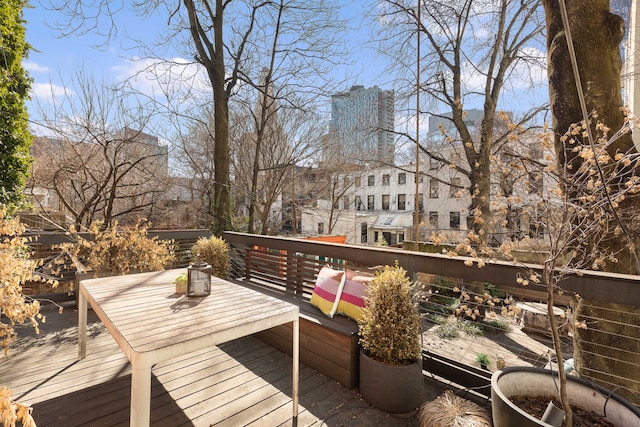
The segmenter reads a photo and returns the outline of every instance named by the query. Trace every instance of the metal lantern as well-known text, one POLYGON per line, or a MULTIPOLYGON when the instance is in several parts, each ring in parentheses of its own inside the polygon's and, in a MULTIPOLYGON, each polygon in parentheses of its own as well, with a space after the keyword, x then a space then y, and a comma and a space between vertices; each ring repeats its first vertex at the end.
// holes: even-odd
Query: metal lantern
POLYGON ((192 297, 200 297, 210 295, 211 283, 212 267, 208 264, 204 262, 195 262, 188 267, 187 291, 186 295, 192 297))

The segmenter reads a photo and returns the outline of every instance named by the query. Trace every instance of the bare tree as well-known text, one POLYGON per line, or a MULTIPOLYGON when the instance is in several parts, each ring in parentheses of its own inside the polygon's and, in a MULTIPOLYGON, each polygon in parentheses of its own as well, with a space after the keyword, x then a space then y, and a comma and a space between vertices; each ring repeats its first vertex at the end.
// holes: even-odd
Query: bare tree
POLYGON ((40 104, 41 125, 49 129, 50 136, 37 138, 34 142, 35 161, 33 166, 30 187, 45 188, 55 195, 66 212, 78 226, 88 227, 93 221, 101 220, 106 228, 115 220, 135 222, 137 217, 152 218, 159 199, 166 187, 167 171, 167 148, 160 145, 157 138, 142 132, 150 118, 129 99, 121 97, 107 85, 95 83, 92 78, 79 73, 73 85, 73 91, 69 91, 61 104, 40 104))
POLYGON ((234 190, 238 199, 247 205, 248 231, 253 232, 255 226, 261 234, 271 234, 279 230, 284 223, 290 221, 292 213, 289 209, 296 198, 295 182, 297 165, 309 163, 317 151, 325 126, 315 112, 288 108, 279 108, 272 116, 263 132, 257 132, 261 126, 256 127, 255 117, 252 113, 246 123, 249 128, 232 143, 232 153, 234 177, 234 190))
MULTIPOLYGON (((147 2, 132 0, 131 5, 142 15, 150 13, 166 13, 169 19, 163 44, 154 46, 152 51, 141 45, 137 46, 159 58, 161 47, 181 50, 205 71, 210 88, 209 94, 213 99, 214 183, 214 212, 212 228, 217 235, 232 227, 231 218, 231 200, 229 120, 229 101, 242 82, 246 82, 251 70, 252 58, 265 59, 276 45, 279 53, 270 68, 274 71, 294 57, 298 58, 296 71, 314 69, 316 76, 323 75, 323 68, 314 68, 321 57, 327 60, 325 67, 330 66, 333 53, 316 49, 327 45, 314 45, 319 39, 313 34, 322 22, 325 40, 336 40, 340 23, 335 14, 336 8, 330 0, 310 3, 299 0, 290 0, 277 2, 257 0, 217 0, 213 2, 186 0, 170 4, 158 0, 147 2), (295 22, 295 28, 280 39, 274 36, 279 28, 295 22), (267 20, 277 21, 277 25, 263 25, 267 20)), ((56 9, 68 14, 66 31, 99 29, 100 17, 109 23, 103 32, 112 37, 117 30, 117 11, 105 0, 94 1, 78 0, 52 0, 56 9)), ((298 89, 303 90, 306 85, 298 81, 298 89)), ((270 61, 264 61, 258 69, 268 65, 270 61)))
MULTIPOLYGON (((458 147, 465 164, 457 164, 439 154, 439 146, 420 142, 420 151, 428 156, 457 170, 468 178, 470 199, 469 214, 469 227, 476 242, 480 244, 486 243, 489 233, 489 219, 491 215, 491 179, 492 159, 499 147, 504 145, 512 131, 498 132, 500 98, 516 78, 523 79, 521 73, 538 64, 541 44, 542 18, 538 9, 539 0, 512 1, 481 1, 477 0, 453 1, 420 0, 420 15, 413 3, 402 0, 385 0, 383 18, 386 27, 383 46, 395 59, 394 70, 406 76, 404 92, 410 97, 418 89, 431 104, 432 108, 420 107, 420 114, 429 113, 451 124, 454 132, 444 131, 443 142, 458 147), (467 119, 466 102, 480 104, 482 113, 478 123, 467 119), (416 88, 416 60, 420 61, 420 74, 426 76, 416 88), (424 45, 417 51, 415 42, 417 30, 421 33, 424 45)), ((544 101, 535 106, 516 121, 515 126, 523 125, 544 109, 544 101)), ((415 143, 416 138, 406 135, 415 143)))
MULTIPOLYGON (((589 251, 596 253, 604 250, 615 255, 597 266, 607 271, 640 274, 640 246, 637 224, 637 213, 640 208, 639 192, 625 192, 629 185, 637 180, 637 150, 628 131, 620 133, 627 119, 622 109, 620 44, 624 36, 624 20, 610 11, 610 2, 603 0, 589 0, 574 2, 543 0, 547 27, 547 37, 549 88, 553 118, 554 144, 558 159, 558 168, 565 168, 568 177, 575 180, 590 159, 583 150, 577 150, 564 135, 578 123, 582 123, 582 132, 587 135, 586 147, 593 153, 601 138, 610 141, 602 155, 614 163, 596 167, 594 171, 602 184, 606 183, 605 191, 598 196, 613 214, 608 217, 606 232, 601 241, 582 239, 579 243, 589 251), (630 217, 618 212, 631 212, 630 217), (615 197, 624 191, 623 198, 615 197)), ((620 313, 631 313, 629 322, 633 324, 639 309, 594 301, 583 301, 576 313, 576 317, 608 319, 592 325, 576 334, 576 368, 584 375, 608 385, 614 378, 617 383, 625 381, 625 387, 638 391, 638 383, 625 379, 638 377, 637 365, 625 362, 611 364, 610 357, 598 356, 603 348, 610 348, 612 340, 620 343, 621 337, 634 335, 623 330, 625 321, 620 319, 620 313)), ((637 339, 628 339, 624 346, 630 352, 625 356, 632 359, 639 349, 637 339)), ((575 188, 565 186, 565 192, 575 192, 575 188)))

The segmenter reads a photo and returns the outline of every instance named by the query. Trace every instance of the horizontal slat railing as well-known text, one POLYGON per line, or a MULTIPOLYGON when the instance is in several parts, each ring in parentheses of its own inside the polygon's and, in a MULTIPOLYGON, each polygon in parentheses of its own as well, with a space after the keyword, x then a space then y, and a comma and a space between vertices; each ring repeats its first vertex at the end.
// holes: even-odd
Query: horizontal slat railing
MULTIPOLYGON (((246 247, 257 246, 279 251, 300 253, 305 255, 345 261, 345 266, 366 266, 373 267, 393 264, 397 261, 400 266, 407 270, 411 277, 416 277, 418 272, 447 277, 454 277, 466 282, 484 282, 492 284, 515 295, 533 292, 542 299, 547 292, 543 285, 531 283, 525 288, 517 283, 517 279, 523 274, 524 269, 508 262, 498 261, 487 261, 483 267, 464 265, 470 258, 408 251, 393 248, 347 245, 290 238, 254 235, 231 232, 225 232, 224 237, 227 242, 235 247, 246 247)), ((587 299, 640 307, 640 281, 637 276, 589 271, 581 271, 566 278, 562 283, 562 288, 569 293, 576 293, 587 299)), ((540 272, 540 267, 532 265, 526 266, 540 272)))
MULTIPOLYGON (((197 230, 148 230, 148 236, 160 240, 172 240, 174 244, 175 259, 171 264, 166 266, 167 269, 184 267, 188 265, 191 259, 190 249, 199 238, 212 236, 209 230, 199 229, 197 230)), ((68 234, 57 232, 39 232, 37 233, 28 233, 23 236, 29 238, 28 244, 32 252, 30 258, 42 261, 54 257, 60 254, 59 245, 72 242, 72 238, 68 234)), ((62 285, 52 289, 50 285, 44 285, 39 282, 28 283, 24 288, 26 293, 33 295, 41 295, 45 294, 49 297, 58 300, 53 294, 65 294, 67 288, 64 283, 74 281, 75 274, 58 278, 62 285)), ((79 236, 85 239, 91 239, 90 233, 78 233, 79 236)))
MULTIPOLYGON (((475 262, 472 267, 465 264, 471 258, 409 251, 394 248, 348 245, 291 238, 253 235, 243 233, 225 232, 224 237, 231 247, 235 266, 245 266, 245 271, 235 271, 236 276, 262 279, 267 287, 276 285, 285 292, 311 293, 316 272, 326 261, 337 267, 374 270, 382 266, 396 263, 408 271, 410 277, 427 284, 431 291, 443 294, 448 290, 431 279, 440 277, 461 287, 468 286, 472 300, 474 283, 490 284, 496 291, 513 296, 516 300, 546 302, 546 287, 532 283, 524 287, 516 281, 525 273, 525 268, 501 261, 489 261, 480 269, 475 262), (263 253, 268 252, 269 256, 258 257, 257 248, 263 253), (256 262, 248 262, 247 258, 257 258, 256 262)), ((571 299, 568 295, 576 293, 588 300, 624 305, 631 308, 630 312, 617 312, 628 330, 623 338, 627 340, 640 340, 640 281, 637 276, 587 271, 580 271, 566 278, 561 284, 566 293, 558 299, 557 304, 568 305, 571 299)), ((484 389, 481 393, 488 395, 489 376, 458 360, 448 359, 425 350, 424 364, 426 370, 440 376, 445 375, 447 380, 464 387, 484 389)), ((495 351, 510 351, 519 354, 517 358, 535 366, 545 366, 549 356, 508 340, 499 345, 495 351)), ((604 353, 629 352, 627 348, 613 349, 603 349, 604 353)), ((640 369, 640 359, 629 370, 637 373, 640 369)), ((563 340, 570 348, 571 338, 565 334, 563 340)), ((450 308, 445 301, 441 308, 445 314, 450 308)), ((540 271, 541 267, 532 264, 525 267, 540 271)), ((545 345, 550 346, 548 338, 539 338, 545 345)), ((587 319, 592 322, 604 322, 604 319, 587 319)), ((477 306, 481 309, 490 308, 482 303, 477 306)), ((547 331, 534 331, 543 336, 547 331)), ((457 300, 459 294, 451 297, 457 300)), ((567 328, 570 334, 570 324, 567 328)))

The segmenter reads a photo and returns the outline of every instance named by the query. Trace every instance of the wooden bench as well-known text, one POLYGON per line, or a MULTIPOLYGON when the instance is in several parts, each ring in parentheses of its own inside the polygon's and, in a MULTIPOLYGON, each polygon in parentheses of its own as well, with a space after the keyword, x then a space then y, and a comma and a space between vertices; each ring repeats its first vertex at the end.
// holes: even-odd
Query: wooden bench
MULTIPOLYGON (((359 361, 358 326, 355 321, 339 315, 329 318, 323 314, 316 308, 310 305, 308 300, 292 294, 271 290, 246 280, 233 280, 234 282, 297 305, 300 310, 300 362, 306 365, 349 388, 357 388, 359 377, 359 361)), ((283 325, 255 334, 257 338, 285 353, 291 355, 292 351, 292 329, 291 324, 283 325)))

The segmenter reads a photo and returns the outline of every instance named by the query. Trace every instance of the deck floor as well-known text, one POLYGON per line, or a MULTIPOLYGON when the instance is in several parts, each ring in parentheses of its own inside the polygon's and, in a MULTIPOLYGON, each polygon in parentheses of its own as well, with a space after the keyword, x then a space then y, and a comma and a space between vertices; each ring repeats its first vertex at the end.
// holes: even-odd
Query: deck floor
MULTIPOLYGON (((29 327, 20 328, 17 342, 11 348, 9 356, 0 358, 0 383, 13 389, 15 400, 32 405, 34 419, 39 427, 54 426, 127 426, 129 421, 131 375, 129 362, 93 312, 89 311, 87 358, 77 362, 77 314, 71 305, 60 314, 53 310, 42 309, 48 320, 41 327, 41 334, 35 335, 29 327)), ((291 358, 251 336, 156 365, 153 370, 152 381, 151 419, 153 426, 270 426, 291 425, 291 358)), ((356 390, 350 390, 301 364, 298 425, 303 426, 376 426, 419 426, 417 412, 393 415, 373 408, 361 399, 356 390)), ((441 391, 437 384, 425 384, 422 400, 431 400, 441 391)))

